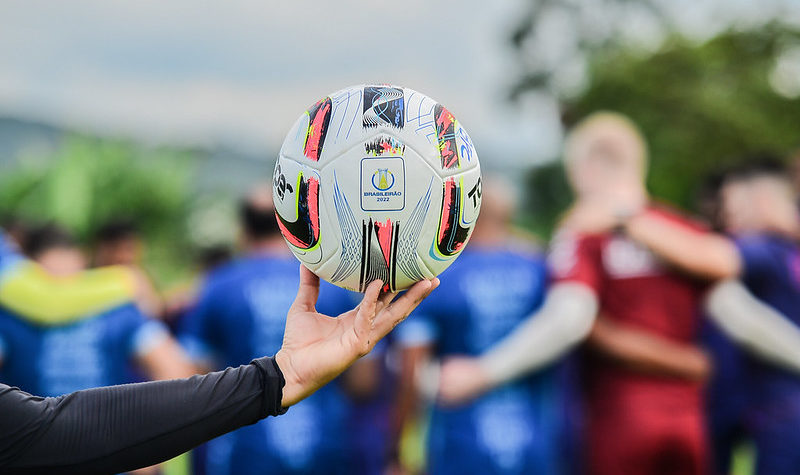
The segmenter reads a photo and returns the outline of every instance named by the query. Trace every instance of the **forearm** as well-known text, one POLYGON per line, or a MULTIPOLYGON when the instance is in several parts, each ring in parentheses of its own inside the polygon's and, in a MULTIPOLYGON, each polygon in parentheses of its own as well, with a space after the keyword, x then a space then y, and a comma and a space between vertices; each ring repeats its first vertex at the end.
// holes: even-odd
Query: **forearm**
POLYGON ((420 390, 418 383, 420 376, 419 372, 423 370, 423 366, 429 361, 432 347, 425 345, 402 349, 400 360, 400 369, 393 408, 390 439, 391 437, 393 451, 398 451, 402 433, 409 421, 413 420, 418 415, 421 404, 420 390))
POLYGON ((740 267, 739 255, 733 243, 718 235, 698 232, 676 224, 654 213, 645 212, 628 220, 624 227, 626 232, 631 238, 645 246, 670 264, 684 271, 700 277, 715 280, 733 277, 739 273, 740 267))
MULTIPOLYGON (((163 381, 94 389, 81 391, 57 398, 40 399, 28 396, 14 406, 18 414, 36 415, 20 421, 19 428, 25 430, 25 441, 8 446, 0 445, 0 464, 3 473, 118 473, 154 464, 169 459, 219 435, 256 422, 264 417, 281 413, 283 378, 280 370, 271 358, 262 358, 246 366, 180 380, 163 381)), ((4 430, 14 428, 4 425, 4 430)))
POLYGON ((588 340, 593 349, 605 356, 630 369, 648 374, 681 378, 681 379, 696 380, 704 379, 709 371, 709 362, 704 353, 698 347, 673 342, 655 335, 617 325, 602 317, 597 320, 588 340))
POLYGON ((793 371, 800 372, 800 329, 773 308, 759 301, 738 281, 726 281, 715 286, 709 293, 706 299, 706 309, 710 317, 733 339, 755 353, 771 362, 793 371))
POLYGON ((560 283, 551 288, 545 302, 537 313, 530 317, 503 340, 480 358, 480 364, 493 387, 507 382, 550 363, 558 358, 584 339, 592 327, 598 308, 598 302, 593 290, 582 284, 574 283, 560 283))

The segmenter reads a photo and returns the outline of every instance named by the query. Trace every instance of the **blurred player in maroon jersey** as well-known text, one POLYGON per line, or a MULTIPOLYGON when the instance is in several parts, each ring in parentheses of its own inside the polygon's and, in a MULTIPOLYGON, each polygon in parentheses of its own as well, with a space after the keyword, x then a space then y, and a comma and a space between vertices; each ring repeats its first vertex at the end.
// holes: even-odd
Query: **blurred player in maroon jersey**
POLYGON ((587 460, 590 473, 622 474, 703 473, 708 471, 702 387, 711 369, 707 355, 696 345, 700 323, 701 298, 709 316, 740 344, 758 356, 793 371, 800 372, 800 332, 781 314, 757 299, 735 278, 746 277, 747 261, 734 242, 650 201, 645 189, 646 147, 640 132, 627 118, 611 113, 598 113, 580 123, 567 138, 565 158, 569 180, 579 198, 564 220, 551 248, 551 268, 555 279, 540 310, 524 325, 479 358, 455 358, 442 365, 439 397, 457 403, 539 367, 562 354, 585 336, 584 328, 590 327, 584 367, 587 426, 587 460))
MULTIPOLYGON (((703 473, 708 470, 703 415, 702 384, 711 369, 707 357, 695 343, 699 329, 698 306, 706 282, 737 275, 736 248, 723 237, 705 232, 702 227, 661 206, 650 203, 644 184, 647 150, 640 132, 626 117, 602 112, 583 121, 571 132, 566 145, 566 166, 570 181, 578 196, 553 243, 551 262, 556 288, 569 290, 573 298, 560 297, 558 306, 550 296, 544 306, 561 309, 553 314, 569 321, 592 319, 599 314, 589 336, 584 368, 587 417, 587 463, 590 472, 599 474, 650 473, 703 473)), ((531 367, 532 356, 522 363, 513 354, 540 352, 530 338, 537 333, 532 330, 515 341, 513 336, 476 362, 461 360, 442 367, 441 396, 455 402, 497 383, 496 371, 508 379, 531 367), (470 372, 470 382, 465 383, 465 373, 470 372)), ((575 341, 574 337, 564 336, 564 342, 575 341)))

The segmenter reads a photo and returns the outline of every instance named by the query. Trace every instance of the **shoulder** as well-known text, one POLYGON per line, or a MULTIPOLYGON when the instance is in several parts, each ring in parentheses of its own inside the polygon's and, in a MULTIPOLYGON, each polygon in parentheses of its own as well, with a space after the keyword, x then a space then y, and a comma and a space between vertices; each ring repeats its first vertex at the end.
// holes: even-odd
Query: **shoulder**
POLYGON ((202 284, 203 294, 225 293, 232 288, 238 287, 242 282, 250 277, 253 273, 254 265, 249 259, 243 258, 237 258, 215 269, 206 275, 202 284))
POLYGON ((651 213, 669 221, 700 232, 710 232, 708 225, 698 218, 691 217, 671 206, 663 203, 654 203, 647 208, 647 212, 651 213))
POLYGON ((561 228, 556 230, 549 244, 547 255, 548 261, 552 264, 558 264, 558 261, 575 259, 581 253, 589 249, 599 249, 608 238, 608 234, 589 234, 577 232, 573 230, 565 228, 561 228))
POLYGON ((733 241, 736 246, 746 265, 750 269, 763 265, 768 260, 770 255, 779 255, 784 246, 784 241, 777 237, 761 233, 749 233, 734 237, 733 241))

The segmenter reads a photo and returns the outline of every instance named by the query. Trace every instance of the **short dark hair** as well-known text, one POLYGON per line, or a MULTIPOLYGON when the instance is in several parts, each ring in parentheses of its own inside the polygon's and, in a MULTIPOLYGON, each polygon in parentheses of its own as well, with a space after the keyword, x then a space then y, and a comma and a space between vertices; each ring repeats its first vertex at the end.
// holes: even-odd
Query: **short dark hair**
POLYGON ((724 175, 724 182, 731 182, 748 180, 760 177, 770 177, 784 179, 789 179, 788 169, 784 162, 777 154, 770 152, 759 152, 746 155, 741 157, 737 160, 738 164, 726 171, 724 175))
POLYGON ((249 199, 244 199, 240 202, 239 211, 239 218, 244 231, 250 238, 261 239, 271 237, 279 233, 279 230, 274 209, 254 205, 249 199))
POLYGON ((30 258, 35 258, 47 251, 60 248, 76 248, 78 244, 74 237, 65 229, 54 223, 49 223, 35 228, 28 233, 25 244, 24 251, 30 258))
POLYGON ((113 243, 128 239, 134 239, 140 237, 140 231, 137 225, 131 219, 116 219, 107 222, 98 228, 94 235, 94 242, 98 244, 103 243, 113 243))
POLYGON ((197 253, 196 259, 202 270, 207 271, 212 270, 228 261, 232 258, 233 254, 232 250, 227 245, 216 245, 200 249, 197 253))

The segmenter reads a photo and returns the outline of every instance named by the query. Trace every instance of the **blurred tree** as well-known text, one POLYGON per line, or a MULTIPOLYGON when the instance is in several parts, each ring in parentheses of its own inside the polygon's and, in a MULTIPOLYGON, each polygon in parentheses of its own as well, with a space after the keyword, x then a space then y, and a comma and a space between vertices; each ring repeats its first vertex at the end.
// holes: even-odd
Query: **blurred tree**
POLYGON ((126 142, 95 139, 74 135, 66 138, 54 157, 18 157, 13 166, 5 168, 0 176, 0 214, 11 214, 37 222, 52 220, 66 227, 86 243, 98 226, 111 219, 123 217, 133 220, 141 229, 150 247, 147 257, 148 266, 160 280, 171 280, 185 268, 189 257, 186 251, 189 242, 185 220, 192 202, 190 195, 191 156, 186 152, 138 147, 126 142))
MULTIPOLYGON (((683 207, 691 207, 694 190, 703 176, 746 153, 768 150, 786 154, 800 145, 800 91, 790 78, 781 77, 780 66, 786 55, 800 50, 800 31, 777 24, 749 31, 727 31, 702 44, 697 44, 677 35, 670 37, 656 53, 644 56, 630 49, 616 48, 595 51, 590 62, 589 85, 581 94, 561 100, 563 120, 567 127, 591 112, 604 109, 619 111, 629 116, 640 125, 649 142, 651 159, 649 181, 650 188, 655 196, 683 207)), ((533 171, 528 179, 528 209, 537 215, 529 220, 539 229, 549 229, 565 203, 562 196, 569 196, 560 164, 552 164, 533 171)))

